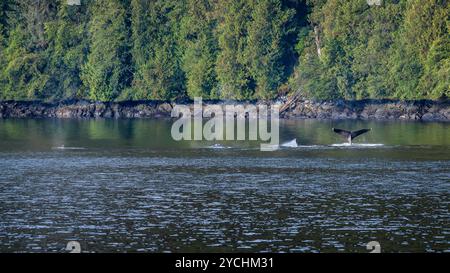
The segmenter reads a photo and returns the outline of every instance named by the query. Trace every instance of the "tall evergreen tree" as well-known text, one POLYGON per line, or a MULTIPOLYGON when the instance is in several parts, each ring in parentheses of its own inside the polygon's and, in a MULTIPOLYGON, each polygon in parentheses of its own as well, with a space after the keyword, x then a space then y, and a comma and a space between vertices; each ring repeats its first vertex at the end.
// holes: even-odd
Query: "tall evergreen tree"
POLYGON ((129 30, 126 23, 126 7, 118 0, 99 0, 94 2, 91 8, 92 16, 89 23, 89 31, 91 35, 89 47, 89 53, 86 63, 81 70, 83 82, 89 90, 89 97, 94 100, 105 101, 113 100, 118 97, 131 79, 130 77, 131 67, 129 61, 129 30))
POLYGON ((390 58, 390 87, 395 90, 394 96, 400 98, 414 99, 421 98, 438 98, 442 96, 449 96, 450 84, 450 57, 449 42, 450 38, 449 29, 450 27, 448 18, 450 10, 448 1, 436 0, 423 1, 415 0, 405 2, 404 20, 396 38, 394 51, 390 58))
POLYGON ((54 1, 44 0, 36 2, 31 0, 19 0, 14 3, 14 18, 9 17, 7 25, 10 29, 3 33, 9 33, 5 38, 7 44, 2 51, 2 70, 0 74, 0 88, 2 91, 2 98, 7 99, 47 99, 52 97, 52 88, 53 84, 50 76, 51 72, 48 69, 48 60, 47 50, 51 41, 48 38, 45 31, 45 25, 55 19, 56 11, 56 4, 54 1))
POLYGON ((51 45, 48 50, 49 68, 52 72, 51 76, 54 82, 53 97, 65 99, 70 98, 87 98, 89 95, 80 78, 82 66, 86 61, 86 54, 89 46, 88 35, 88 27, 89 17, 88 13, 89 7, 87 0, 80 6, 75 5, 71 6, 67 5, 65 0, 59 0, 57 19, 47 24, 46 29, 51 45))
POLYGON ((16 3, 12 0, 2 0, 0 3, 0 33, 4 38, 7 36, 8 32, 13 26, 12 22, 14 19, 14 12, 16 7, 17 7, 16 3))
POLYGON ((251 16, 251 8, 248 1, 242 0, 232 0, 227 2, 221 1, 218 5, 218 9, 217 13, 219 17, 218 32, 219 53, 216 67, 216 71, 219 82, 219 93, 221 98, 228 99, 246 99, 253 98, 255 85, 255 81, 251 76, 245 55, 247 44, 247 32, 248 26, 251 16))
POLYGON ((188 0, 186 12, 183 17, 181 23, 179 42, 182 46, 183 53, 182 60, 182 66, 186 76, 186 84, 187 92, 190 97, 218 98, 218 85, 215 67, 217 56, 218 45, 214 33, 214 28, 216 23, 216 19, 214 15, 215 3, 207 0, 188 0))
POLYGON ((286 69, 283 62, 288 46, 284 42, 288 33, 287 24, 296 11, 290 10, 283 10, 279 0, 261 0, 252 2, 251 9, 251 19, 248 26, 248 43, 246 49, 246 58, 248 62, 249 70, 256 83, 256 95, 260 98, 272 98, 276 96, 278 87, 286 80, 286 69))
POLYGON ((302 91, 305 96, 323 99, 401 98, 412 99, 449 97, 450 71, 449 1, 445 0, 383 0, 381 5, 368 5, 367 0, 231 0, 227 1, 205 0, 81 0, 81 6, 68 6, 66 0, 1 0, 0 5, 0 99, 56 100, 72 98, 87 98, 104 101, 134 99, 172 99, 185 96, 194 97, 233 99, 273 98, 286 89, 286 81, 292 89, 302 91))
POLYGON ((180 95, 183 91, 183 74, 180 65, 180 58, 175 35, 176 30, 180 20, 180 13, 185 2, 156 0, 152 1, 148 0, 132 0, 132 28, 133 48, 132 52, 135 66, 135 73, 133 85, 134 99, 171 99, 180 95))

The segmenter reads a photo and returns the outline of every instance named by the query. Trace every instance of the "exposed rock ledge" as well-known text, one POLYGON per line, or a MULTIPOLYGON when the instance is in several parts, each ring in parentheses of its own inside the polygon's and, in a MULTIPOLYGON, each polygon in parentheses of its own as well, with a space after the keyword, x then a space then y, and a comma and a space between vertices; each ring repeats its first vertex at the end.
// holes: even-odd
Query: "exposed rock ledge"
MULTIPOLYGON (((284 118, 309 119, 364 119, 387 120, 412 120, 435 121, 450 121, 450 101, 430 101, 426 100, 414 101, 376 100, 348 101, 319 101, 303 100, 293 104, 280 115, 284 118)), ((83 101, 73 101, 56 103, 4 101, 0 103, 0 118, 147 118, 170 117, 172 108, 177 103, 169 102, 144 101, 126 102, 113 102, 107 103, 83 101)), ((203 104, 224 104, 224 102, 210 102, 203 104)), ((240 102, 245 105, 259 103, 257 102, 240 102)), ((191 103, 187 104, 192 107, 191 103)))
POLYGON ((383 100, 340 101, 328 101, 316 102, 307 100, 298 102, 294 104, 285 112, 284 117, 289 118, 306 118, 329 119, 360 119, 383 120, 412 120, 435 121, 450 121, 450 100, 434 101, 427 100, 413 101, 383 100))

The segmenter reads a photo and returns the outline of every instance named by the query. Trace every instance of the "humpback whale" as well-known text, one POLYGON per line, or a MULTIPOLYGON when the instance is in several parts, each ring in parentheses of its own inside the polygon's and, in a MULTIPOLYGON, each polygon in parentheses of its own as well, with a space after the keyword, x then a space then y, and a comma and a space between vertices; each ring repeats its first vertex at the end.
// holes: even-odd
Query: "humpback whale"
POLYGON ((361 135, 370 131, 372 129, 363 129, 356 131, 349 131, 341 129, 333 128, 332 127, 333 132, 334 132, 346 138, 351 146, 352 142, 352 140, 360 135, 361 135))

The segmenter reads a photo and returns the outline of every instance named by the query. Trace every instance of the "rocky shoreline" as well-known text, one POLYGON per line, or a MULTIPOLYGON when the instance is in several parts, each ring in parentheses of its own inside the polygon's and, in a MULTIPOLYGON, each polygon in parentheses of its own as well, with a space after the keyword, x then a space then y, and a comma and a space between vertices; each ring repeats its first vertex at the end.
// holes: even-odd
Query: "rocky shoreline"
POLYGON ((411 101, 387 100, 362 100, 360 101, 324 101, 320 102, 308 101, 302 101, 291 106, 283 116, 287 118, 304 118, 327 119, 353 119, 376 120, 411 120, 434 121, 450 121, 450 100, 434 101, 429 100, 411 101))
MULTIPOLYGON (((377 120, 410 120, 433 121, 450 121, 450 101, 448 100, 436 101, 425 100, 415 101, 380 100, 343 101, 323 101, 301 100, 291 104, 280 116, 287 119, 354 119, 377 120)), ((178 103, 173 102, 143 101, 111 102, 70 101, 55 103, 47 103, 35 101, 0 101, 0 118, 166 118, 170 117, 172 108, 178 103)), ((204 101, 203 106, 213 104, 224 105, 226 102, 214 101, 204 101)), ((234 104, 251 105, 261 104, 263 102, 240 102, 234 104)), ((193 107, 192 102, 179 103, 193 107)), ((283 103, 279 101, 271 103, 283 103)))

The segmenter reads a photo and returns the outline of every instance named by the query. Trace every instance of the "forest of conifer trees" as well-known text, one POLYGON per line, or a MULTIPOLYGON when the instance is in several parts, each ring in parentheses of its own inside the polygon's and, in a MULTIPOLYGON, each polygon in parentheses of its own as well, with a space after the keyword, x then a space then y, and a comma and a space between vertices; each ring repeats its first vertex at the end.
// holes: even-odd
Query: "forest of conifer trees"
POLYGON ((298 92, 305 97, 319 99, 358 99, 373 98, 416 99, 450 97, 450 37, 449 4, 447 0, 382 0, 380 6, 368 4, 366 0, 153 0, 81 0, 81 5, 67 6, 67 0, 0 0, 0 100, 31 100, 54 101, 70 99, 88 99, 100 101, 143 100, 166 100, 190 98, 200 96, 206 99, 272 99, 281 94, 298 92))

